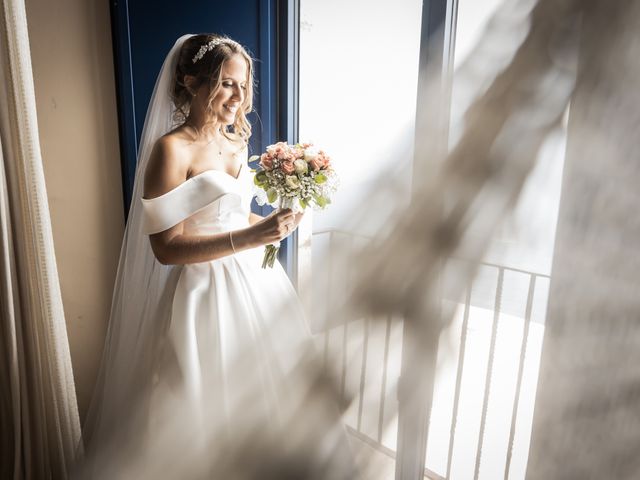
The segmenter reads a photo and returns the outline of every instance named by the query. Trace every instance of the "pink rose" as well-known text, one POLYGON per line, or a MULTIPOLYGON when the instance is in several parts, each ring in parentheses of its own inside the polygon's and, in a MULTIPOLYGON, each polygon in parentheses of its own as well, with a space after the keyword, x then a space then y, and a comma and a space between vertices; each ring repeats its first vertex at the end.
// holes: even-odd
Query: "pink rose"
POLYGON ((281 160, 284 160, 288 158, 289 153, 286 148, 280 147, 276 147, 275 154, 276 152, 276 157, 281 160))
POLYGON ((265 153, 263 153, 260 158, 260 160, 259 164, 266 170, 272 170, 273 168, 273 160, 269 154, 265 153))
POLYGON ((277 142, 276 144, 270 145, 266 149, 268 154, 273 158, 284 159, 288 151, 288 145, 284 142, 277 142))
POLYGON ((329 167, 330 163, 330 158, 324 151, 320 150, 319 153, 318 158, 322 163, 321 169, 325 169, 329 167))
POLYGON ((289 159, 285 159, 281 161, 280 166, 282 171, 286 174, 291 174, 295 171, 295 167, 293 161, 289 159))
POLYGON ((315 171, 319 171, 324 165, 324 163, 321 157, 319 156, 315 156, 317 157, 312 158, 308 163, 311 168, 315 171))

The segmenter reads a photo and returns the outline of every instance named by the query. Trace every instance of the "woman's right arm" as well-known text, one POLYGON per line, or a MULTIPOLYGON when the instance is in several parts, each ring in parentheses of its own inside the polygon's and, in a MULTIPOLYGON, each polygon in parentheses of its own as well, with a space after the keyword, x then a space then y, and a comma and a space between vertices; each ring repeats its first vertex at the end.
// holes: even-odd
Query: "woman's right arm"
POLYGON ((159 262, 166 265, 173 264, 185 264, 209 261, 248 249, 279 241, 291 233, 287 228, 287 224, 293 224, 294 216, 290 208, 279 212, 274 212, 263 220, 247 228, 211 235, 183 235, 183 227, 181 223, 162 232, 150 235, 150 240, 153 251, 159 262))
MULTIPOLYGON (((278 241, 288 235, 288 225, 294 226, 295 217, 291 210, 287 209, 279 212, 275 212, 249 227, 231 232, 227 232, 210 235, 185 235, 182 222, 164 231, 149 236, 152 249, 159 262, 163 264, 185 264, 209 261, 248 249, 278 241)), ((154 198, 167 192, 184 182, 188 174, 188 168, 173 140, 169 137, 163 137, 155 144, 145 173, 144 198, 154 198)))

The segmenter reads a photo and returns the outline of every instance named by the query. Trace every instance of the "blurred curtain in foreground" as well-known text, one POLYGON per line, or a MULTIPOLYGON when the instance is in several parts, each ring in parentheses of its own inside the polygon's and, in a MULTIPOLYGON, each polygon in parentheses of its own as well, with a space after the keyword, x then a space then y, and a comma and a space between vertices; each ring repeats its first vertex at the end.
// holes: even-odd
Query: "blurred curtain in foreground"
POLYGON ((70 355, 53 244, 47 197, 40 151, 31 62, 24 2, 20 0, 2 0, 0 12, 0 146, 0 444, 0 479, 43 478, 65 478, 80 438, 79 422, 70 355))
POLYGON ((639 128, 640 124, 639 62, 640 44, 640 4, 637 0, 597 1, 584 2, 578 77, 571 107, 566 163, 558 223, 547 323, 534 421, 528 479, 564 478, 599 478, 640 479, 640 414, 640 347, 640 276, 640 222, 637 211, 640 200, 639 128))

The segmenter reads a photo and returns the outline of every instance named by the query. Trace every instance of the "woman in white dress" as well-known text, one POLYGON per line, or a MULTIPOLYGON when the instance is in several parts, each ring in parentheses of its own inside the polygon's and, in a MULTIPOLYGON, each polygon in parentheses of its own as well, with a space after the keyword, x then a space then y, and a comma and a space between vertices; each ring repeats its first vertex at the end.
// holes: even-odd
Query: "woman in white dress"
MULTIPOLYGON (((233 382, 247 383, 247 377, 230 378, 225 371, 231 362, 254 363, 253 368, 273 369, 262 357, 271 328, 269 317, 279 302, 288 301, 294 309, 298 307, 296 295, 280 265, 273 270, 262 270, 261 263, 264 245, 282 240, 296 228, 303 215, 284 209, 264 218, 251 212, 252 180, 247 163, 247 144, 251 129, 245 117, 252 109, 252 60, 240 44, 230 39, 212 35, 196 35, 184 41, 178 57, 174 83, 171 90, 177 119, 181 124, 158 139, 152 151, 145 172, 143 201, 145 230, 157 261, 164 265, 180 266, 172 304, 168 333, 160 349, 160 363, 155 370, 160 380, 172 384, 166 395, 176 391, 191 402, 189 414, 199 420, 202 408, 211 409, 213 400, 221 402, 218 408, 228 409, 238 388, 233 382), (203 398, 203 386, 209 382, 215 398, 203 398)), ((290 329, 298 329, 293 338, 300 339, 304 329, 302 312, 292 311, 290 329)), ((273 373, 265 370, 262 381, 273 373)))
MULTIPOLYGON (((156 143, 146 169, 144 185, 144 197, 148 199, 166 194, 188 180, 203 174, 218 172, 226 175, 225 180, 243 181, 247 172, 247 143, 251 130, 245 115, 252 111, 252 61, 242 46, 234 41, 210 35, 197 35, 186 40, 179 55, 173 94, 177 117, 184 120, 179 126, 161 137, 156 143), (197 54, 203 46, 202 55, 197 54)), ((234 231, 225 229, 207 236, 201 234, 206 232, 187 232, 183 221, 160 232, 153 232, 150 238, 154 253, 160 262, 166 264, 190 264, 211 261, 281 240, 295 229, 302 216, 286 209, 265 219, 253 213, 249 213, 247 226, 234 231)))
MULTIPOLYGON (((303 216, 284 209, 264 218, 250 212, 253 179, 247 164, 247 142, 251 131, 245 115, 252 110, 253 62, 243 47, 233 40, 214 35, 185 35, 178 40, 164 62, 148 109, 140 145, 134 191, 120 260, 104 354, 93 401, 84 429, 86 463, 78 470, 81 477, 117 478, 199 478, 211 471, 212 445, 222 446, 221 435, 278 421, 281 410, 292 404, 296 391, 286 389, 287 376, 297 368, 297 361, 309 346, 310 336, 296 292, 278 261, 272 269, 261 269, 264 244, 276 242, 293 232, 303 216)), ((341 429, 332 431, 340 437, 341 429)))

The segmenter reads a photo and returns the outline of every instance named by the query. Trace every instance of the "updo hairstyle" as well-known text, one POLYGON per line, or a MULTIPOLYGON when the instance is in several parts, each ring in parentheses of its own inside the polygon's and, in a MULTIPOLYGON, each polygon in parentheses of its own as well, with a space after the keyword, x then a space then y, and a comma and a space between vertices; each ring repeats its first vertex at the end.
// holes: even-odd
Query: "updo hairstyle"
POLYGON ((198 34, 189 38, 184 42, 180 52, 176 68, 173 86, 171 93, 175 108, 173 118, 176 124, 182 124, 188 117, 193 96, 192 92, 198 89, 204 84, 208 84, 209 92, 206 110, 207 123, 213 122, 214 115, 212 107, 213 100, 221 87, 221 75, 224 62, 236 54, 242 55, 247 64, 247 73, 245 98, 238 111, 230 131, 227 126, 220 129, 227 138, 232 139, 232 133, 238 136, 246 144, 251 134, 251 127, 246 117, 253 109, 253 63, 252 59, 243 46, 237 42, 227 37, 211 34, 198 34), (211 50, 207 51, 196 62, 192 61, 202 47, 214 39, 224 40, 211 50), (185 84, 185 75, 195 76, 195 81, 190 85, 191 91, 185 84))

